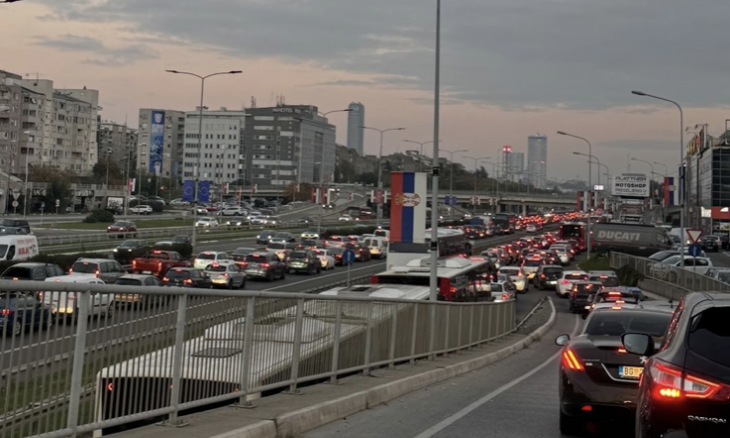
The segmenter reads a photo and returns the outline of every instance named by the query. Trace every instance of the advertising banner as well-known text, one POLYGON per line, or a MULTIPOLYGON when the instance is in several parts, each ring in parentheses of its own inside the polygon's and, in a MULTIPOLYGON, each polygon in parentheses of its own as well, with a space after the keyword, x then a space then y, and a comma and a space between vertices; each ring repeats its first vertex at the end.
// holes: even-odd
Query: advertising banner
POLYGON ((206 203, 210 202, 210 182, 208 181, 202 181, 198 183, 198 185, 199 190, 198 197, 199 202, 206 203))
POLYGON ((164 150, 165 111, 152 111, 151 114, 150 148, 148 172, 159 175, 161 172, 164 150))
POLYGON ((623 174, 621 175, 614 176, 613 180, 612 193, 614 196, 637 197, 650 197, 650 182, 646 175, 642 174, 623 174))
POLYGON ((183 194, 182 201, 187 202, 193 202, 195 197, 195 181, 188 180, 183 182, 183 194))
POLYGON ((426 173, 402 172, 392 172, 391 177, 391 222, 389 239, 391 243, 425 243, 427 191, 427 180, 426 173))

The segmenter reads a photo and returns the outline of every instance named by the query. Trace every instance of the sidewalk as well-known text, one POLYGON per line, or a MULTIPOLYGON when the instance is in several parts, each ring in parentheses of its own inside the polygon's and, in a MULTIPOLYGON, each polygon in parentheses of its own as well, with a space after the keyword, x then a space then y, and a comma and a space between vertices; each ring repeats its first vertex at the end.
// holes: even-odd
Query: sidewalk
POLYGON ((377 369, 368 376, 359 375, 341 379, 338 385, 320 384, 302 388, 301 395, 279 394, 254 401, 255 409, 227 407, 181 417, 189 426, 178 428, 153 425, 114 435, 124 438, 262 438, 293 437, 328 423, 374 406, 382 404, 416 390, 486 366, 518 352, 545 335, 554 326, 557 316, 554 306, 550 300, 550 316, 547 322, 529 335, 513 334, 494 342, 466 351, 439 358, 435 361, 421 360, 414 366, 403 364, 394 369, 377 369))

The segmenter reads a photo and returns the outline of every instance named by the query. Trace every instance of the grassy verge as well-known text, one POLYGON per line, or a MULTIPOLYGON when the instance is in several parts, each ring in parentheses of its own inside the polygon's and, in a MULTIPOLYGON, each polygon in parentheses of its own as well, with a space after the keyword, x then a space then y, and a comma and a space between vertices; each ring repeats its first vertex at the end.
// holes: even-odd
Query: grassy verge
POLYGON ((610 266, 610 261, 608 257, 602 256, 598 256, 594 255, 591 259, 585 259, 578 263, 579 267, 585 271, 600 270, 613 270, 610 266))
MULTIPOLYGON (((192 218, 185 219, 179 218, 180 219, 153 220, 155 219, 143 220, 135 220, 133 219, 138 229, 161 228, 173 227, 192 226, 193 222, 192 218)), ((80 230, 104 230, 111 224, 105 223, 87 223, 79 222, 77 223, 60 223, 51 225, 53 229, 80 230)), ((46 229, 48 226, 44 226, 46 229)))

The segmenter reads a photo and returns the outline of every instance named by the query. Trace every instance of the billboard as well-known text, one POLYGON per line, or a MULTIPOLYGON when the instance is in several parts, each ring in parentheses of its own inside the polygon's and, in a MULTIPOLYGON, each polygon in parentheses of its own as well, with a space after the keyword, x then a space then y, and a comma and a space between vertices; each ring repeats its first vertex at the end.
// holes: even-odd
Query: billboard
POLYGON ((425 243, 427 191, 427 180, 426 173, 404 172, 391 172, 391 220, 389 242, 394 243, 425 243))
POLYGON ((650 181, 645 174, 622 174, 613 177, 612 195, 624 197, 650 197, 650 181))
POLYGON ((164 150, 165 111, 151 111, 150 140, 150 148, 148 172, 160 175, 161 173, 164 150))

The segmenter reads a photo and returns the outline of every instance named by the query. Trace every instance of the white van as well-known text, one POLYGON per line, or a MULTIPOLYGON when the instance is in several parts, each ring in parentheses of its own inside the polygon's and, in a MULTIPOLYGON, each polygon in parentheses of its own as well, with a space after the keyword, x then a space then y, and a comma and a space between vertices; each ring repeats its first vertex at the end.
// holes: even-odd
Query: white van
POLYGON ((7 235, 5 236, 0 236, 0 260, 4 261, 15 260, 19 261, 26 260, 39 255, 39 248, 36 236, 32 235, 7 235))
POLYGON ((372 257, 380 259, 385 258, 387 254, 388 244, 386 238, 382 237, 368 237, 363 240, 362 245, 368 249, 372 257))
MULTIPOLYGON (((65 316, 71 319, 78 311, 77 295, 76 292, 49 292, 47 291, 42 293, 41 299, 45 304, 50 306, 54 315, 59 316, 65 316)), ((111 316, 115 307, 114 294, 95 294, 90 297, 89 304, 89 316, 99 315, 111 316)), ((45 279, 46 282, 63 283, 94 284, 106 284, 103 280, 94 276, 78 275, 67 275, 63 276, 49 277, 45 279)))

